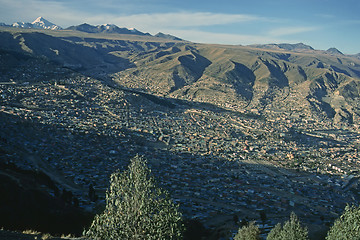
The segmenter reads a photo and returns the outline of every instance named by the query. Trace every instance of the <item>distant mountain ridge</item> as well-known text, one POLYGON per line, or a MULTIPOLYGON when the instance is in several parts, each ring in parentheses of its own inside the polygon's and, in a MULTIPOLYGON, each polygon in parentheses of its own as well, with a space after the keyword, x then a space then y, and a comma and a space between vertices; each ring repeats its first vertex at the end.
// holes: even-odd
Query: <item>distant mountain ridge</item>
MULTIPOLYGON (((149 33, 144 33, 134 28, 119 27, 114 24, 110 24, 92 25, 85 23, 82 24, 71 26, 65 29, 66 30, 70 30, 83 32, 90 33, 98 33, 125 34, 129 34, 143 36, 153 36, 149 33)), ((18 28, 35 29, 58 30, 65 30, 63 28, 49 21, 42 17, 38 17, 36 20, 31 23, 29 22, 17 22, 10 25, 1 22, 0 27, 11 27, 18 28)), ((154 36, 160 38, 169 39, 167 40, 183 41, 183 39, 177 37, 172 35, 159 32, 154 36)))
POLYGON ((157 37, 171 40, 183 41, 183 39, 177 37, 169 34, 165 34, 161 32, 160 32, 155 35, 153 36, 157 37))
POLYGON ((125 34, 144 35, 151 35, 148 33, 144 33, 134 28, 121 28, 113 24, 106 24, 94 26, 86 23, 75 26, 71 26, 65 29, 68 30, 73 30, 85 32, 90 33, 110 33, 125 34))
MULTIPOLYGON (((152 36, 160 38, 165 39, 176 41, 185 41, 185 40, 175 36, 168 34, 160 32, 154 35, 147 33, 142 32, 134 28, 119 27, 114 24, 91 25, 87 23, 84 23, 79 25, 75 25, 65 28, 65 30, 70 30, 91 33, 99 34, 103 33, 118 34, 127 34, 143 36, 152 36)), ((59 30, 64 30, 63 28, 49 21, 42 17, 38 17, 36 20, 31 23, 29 22, 17 22, 9 25, 0 21, 0 27, 10 27, 32 29, 59 30)), ((318 51, 309 45, 299 42, 301 43, 290 44, 292 43, 268 44, 255 44, 247 45, 250 47, 258 48, 262 49, 281 50, 298 52, 311 51, 318 51)), ((334 47, 327 50, 318 50, 333 55, 344 55, 341 51, 334 47)), ((360 53, 356 54, 345 54, 349 56, 350 55, 360 59, 360 53)))
POLYGON ((303 43, 290 44, 288 43, 282 43, 280 44, 257 44, 249 45, 249 46, 258 48, 269 49, 273 49, 293 51, 313 50, 315 49, 312 47, 303 43))

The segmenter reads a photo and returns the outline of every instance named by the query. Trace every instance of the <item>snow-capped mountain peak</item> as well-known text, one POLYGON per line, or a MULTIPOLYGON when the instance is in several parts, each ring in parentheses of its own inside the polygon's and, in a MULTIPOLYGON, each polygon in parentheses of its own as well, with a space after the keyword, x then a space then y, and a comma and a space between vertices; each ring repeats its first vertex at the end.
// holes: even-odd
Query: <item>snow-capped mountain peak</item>
POLYGON ((118 27, 114 24, 103 24, 99 26, 112 27, 118 27))
POLYGON ((55 25, 52 23, 40 16, 41 17, 38 17, 34 22, 33 20, 32 24, 38 24, 49 25, 47 26, 51 25, 55 25))
POLYGON ((31 23, 19 22, 15 23, 11 25, 12 27, 23 28, 30 28, 45 29, 55 30, 59 30, 63 29, 59 26, 50 22, 42 17, 38 17, 36 20, 31 23))
POLYGON ((138 32, 138 30, 134 28, 128 28, 129 31, 134 32, 138 32))
POLYGON ((49 29, 54 30, 58 30, 62 29, 62 28, 53 23, 50 22, 42 17, 38 17, 33 23, 32 21, 32 24, 34 28, 49 29))
POLYGON ((17 22, 15 24, 14 22, 11 26, 13 27, 20 28, 32 28, 32 24, 30 23, 21 22, 17 22))
POLYGON ((112 24, 103 24, 101 25, 97 25, 97 28, 100 29, 104 29, 109 30, 118 28, 116 25, 112 24))

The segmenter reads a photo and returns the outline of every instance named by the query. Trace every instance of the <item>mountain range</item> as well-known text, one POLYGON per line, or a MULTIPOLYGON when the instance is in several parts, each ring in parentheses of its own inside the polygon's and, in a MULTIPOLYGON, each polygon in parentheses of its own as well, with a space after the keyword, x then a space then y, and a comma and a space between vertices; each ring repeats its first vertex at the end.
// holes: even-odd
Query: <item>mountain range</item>
POLYGON ((113 24, 106 24, 94 26, 89 24, 84 23, 84 24, 73 26, 66 28, 66 30, 73 30, 90 33, 110 33, 125 34, 144 35, 151 35, 148 33, 143 33, 133 28, 127 29, 129 28, 121 28, 113 24))
MULTIPOLYGON (((0 23, 0 27, 10 27, 30 29, 60 30, 72 30, 88 33, 107 34, 105 33, 114 34, 126 34, 144 36, 152 36, 151 34, 142 32, 134 28, 119 27, 113 24, 92 25, 85 23, 78 25, 71 26, 65 29, 51 22, 40 16, 35 20, 32 23, 28 22, 18 22, 8 25, 4 23, 0 23)), ((312 51, 316 50, 312 47, 303 43, 297 43, 293 44, 285 43, 276 44, 272 43, 273 44, 253 44, 248 46, 251 47, 265 49, 280 50, 300 52, 308 51, 312 51)), ((169 40, 184 41, 184 40, 178 37, 164 33, 160 32, 154 35, 155 37, 167 39, 169 40)), ((339 50, 333 47, 325 51, 326 53, 336 55, 343 55, 343 53, 339 50)), ((360 59, 360 53, 353 56, 360 59)))
MULTIPOLYGON (((72 30, 89 33, 98 33, 123 34, 127 34, 145 36, 151 36, 151 34, 141 32, 134 28, 129 28, 121 27, 121 28, 113 24, 108 24, 96 25, 96 26, 85 23, 79 25, 71 26, 67 28, 63 29, 63 28, 49 21, 42 17, 38 17, 36 20, 31 23, 27 22, 18 22, 8 25, 4 23, 0 23, 0 26, 17 28, 34 29, 58 30, 72 30)), ((156 37, 174 40, 183 41, 179 38, 169 34, 165 34, 160 32, 154 36, 156 37)))

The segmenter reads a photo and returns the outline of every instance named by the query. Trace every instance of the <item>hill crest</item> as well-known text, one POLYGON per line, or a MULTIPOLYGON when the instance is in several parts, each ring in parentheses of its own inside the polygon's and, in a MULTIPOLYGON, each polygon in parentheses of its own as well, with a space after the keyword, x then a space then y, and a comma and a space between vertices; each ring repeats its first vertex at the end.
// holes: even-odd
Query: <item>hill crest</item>
POLYGON ((282 50, 295 51, 314 50, 312 47, 303 43, 290 44, 288 43, 282 43, 280 44, 257 44, 249 45, 249 46, 258 48, 267 49, 282 50))

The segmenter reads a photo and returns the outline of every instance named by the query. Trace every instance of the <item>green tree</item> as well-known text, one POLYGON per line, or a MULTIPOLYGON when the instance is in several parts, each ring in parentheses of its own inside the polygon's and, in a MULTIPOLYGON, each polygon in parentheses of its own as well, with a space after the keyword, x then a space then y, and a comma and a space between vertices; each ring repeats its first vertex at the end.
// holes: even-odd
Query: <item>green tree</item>
POLYGON ((184 229, 181 214, 178 210, 177 206, 171 201, 167 192, 155 186, 155 181, 150 170, 147 166, 146 160, 136 155, 131 161, 126 171, 113 173, 110 178, 110 186, 106 194, 106 207, 103 213, 95 216, 93 222, 88 231, 85 232, 85 236, 91 239, 113 240, 118 239, 125 240, 129 239, 134 240, 182 239, 182 234, 184 229))
POLYGON ((267 240, 308 240, 308 231, 306 227, 302 227, 300 222, 298 218, 294 212, 292 212, 289 220, 285 222, 283 226, 282 227, 280 223, 275 226, 270 232, 267 237, 267 240))
POLYGON ((335 221, 333 226, 330 229, 327 235, 326 240, 360 240, 360 207, 358 206, 351 206, 347 205, 342 215, 335 221))
POLYGON ((279 224, 276 224, 274 228, 270 231, 267 237, 267 240, 280 240, 281 238, 282 227, 281 223, 277 223, 279 224))
POLYGON ((249 224, 239 228, 238 233, 235 235, 234 240, 259 240, 260 238, 260 231, 258 227, 254 222, 250 222, 249 224))

